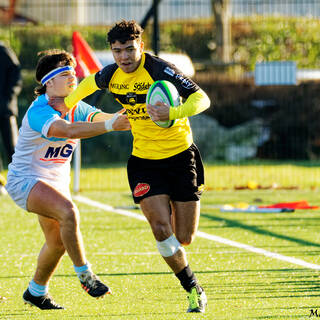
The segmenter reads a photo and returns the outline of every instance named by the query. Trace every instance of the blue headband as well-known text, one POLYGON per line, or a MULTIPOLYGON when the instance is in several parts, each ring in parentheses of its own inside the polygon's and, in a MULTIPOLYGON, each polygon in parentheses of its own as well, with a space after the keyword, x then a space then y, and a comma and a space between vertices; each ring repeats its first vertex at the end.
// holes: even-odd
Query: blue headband
POLYGON ((40 81, 42 85, 44 85, 50 80, 59 74, 65 71, 74 71, 74 68, 71 66, 62 66, 64 67, 59 67, 55 69, 54 69, 45 75, 40 81))

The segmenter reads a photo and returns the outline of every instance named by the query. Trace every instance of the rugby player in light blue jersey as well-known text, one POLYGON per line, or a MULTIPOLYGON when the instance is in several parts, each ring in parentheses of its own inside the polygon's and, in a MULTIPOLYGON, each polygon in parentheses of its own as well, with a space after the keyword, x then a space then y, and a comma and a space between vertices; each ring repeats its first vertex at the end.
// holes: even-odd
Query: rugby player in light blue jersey
POLYGON ((38 219, 46 240, 39 254, 37 266, 34 276, 23 296, 24 301, 41 309, 63 309, 63 307, 55 303, 48 293, 49 282, 63 255, 66 250, 73 263, 75 271, 84 290, 94 297, 100 297, 111 291, 107 285, 103 284, 92 271, 89 263, 86 259, 82 237, 79 226, 79 211, 71 199, 69 187, 70 177, 70 161, 78 139, 96 136, 114 130, 118 131, 129 130, 130 126, 127 117, 120 112, 113 114, 107 114, 81 101, 70 110, 66 109, 66 113, 55 111, 47 102, 50 97, 65 97, 75 89, 77 84, 74 68, 76 64, 73 56, 64 50, 53 49, 44 52, 37 65, 36 72, 36 79, 41 85, 34 90, 37 96, 27 111, 23 119, 13 159, 9 166, 6 189, 16 204, 28 211, 38 215, 38 219))

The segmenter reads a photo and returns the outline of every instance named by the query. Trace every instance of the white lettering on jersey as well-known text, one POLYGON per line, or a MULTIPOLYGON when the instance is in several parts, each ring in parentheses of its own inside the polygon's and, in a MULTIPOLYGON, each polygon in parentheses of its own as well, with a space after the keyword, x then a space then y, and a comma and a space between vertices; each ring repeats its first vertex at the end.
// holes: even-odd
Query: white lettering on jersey
POLYGON ((166 67, 164 70, 165 73, 172 77, 175 75, 175 71, 169 67, 166 67))
POLYGON ((193 83, 188 79, 183 77, 183 75, 179 74, 177 74, 175 78, 182 82, 181 83, 181 84, 184 88, 188 89, 192 89, 190 88, 194 87, 194 83, 193 83))

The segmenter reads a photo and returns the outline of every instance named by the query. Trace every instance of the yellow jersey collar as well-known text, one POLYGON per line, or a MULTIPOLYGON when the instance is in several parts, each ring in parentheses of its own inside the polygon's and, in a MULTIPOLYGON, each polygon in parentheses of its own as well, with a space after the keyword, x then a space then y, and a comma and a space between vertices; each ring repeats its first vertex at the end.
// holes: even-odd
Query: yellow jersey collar
POLYGON ((145 68, 144 67, 145 61, 145 54, 146 53, 142 52, 142 55, 140 64, 136 70, 133 72, 137 72, 137 73, 141 71, 141 69, 145 68))

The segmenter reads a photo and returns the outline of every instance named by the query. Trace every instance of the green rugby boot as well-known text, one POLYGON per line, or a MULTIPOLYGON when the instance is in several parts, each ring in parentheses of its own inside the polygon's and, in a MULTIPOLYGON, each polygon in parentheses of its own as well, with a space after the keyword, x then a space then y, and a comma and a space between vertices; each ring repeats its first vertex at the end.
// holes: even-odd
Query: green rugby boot
POLYGON ((207 304, 207 299, 206 295, 204 291, 201 287, 197 286, 194 287, 193 286, 188 297, 189 303, 189 307, 187 311, 189 313, 203 313, 205 312, 205 308, 207 304))

